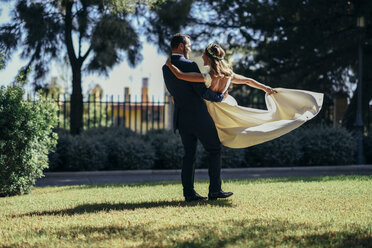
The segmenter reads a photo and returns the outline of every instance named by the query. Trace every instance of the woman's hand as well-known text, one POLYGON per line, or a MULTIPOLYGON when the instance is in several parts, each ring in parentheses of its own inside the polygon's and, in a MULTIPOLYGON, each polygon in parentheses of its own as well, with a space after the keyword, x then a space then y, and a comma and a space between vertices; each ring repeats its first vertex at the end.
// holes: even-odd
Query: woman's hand
POLYGON ((271 88, 272 87, 266 86, 264 90, 268 95, 270 95, 274 93, 278 93, 277 92, 276 90, 271 88))

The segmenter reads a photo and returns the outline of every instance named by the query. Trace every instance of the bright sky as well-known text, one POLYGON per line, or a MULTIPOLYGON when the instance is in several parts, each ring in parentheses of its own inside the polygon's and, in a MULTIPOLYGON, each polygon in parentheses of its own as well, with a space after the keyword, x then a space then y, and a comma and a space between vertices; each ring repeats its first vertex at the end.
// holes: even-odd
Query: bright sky
MULTIPOLYGON (((113 94, 116 100, 119 93, 123 98, 124 92, 124 87, 129 87, 133 101, 136 94, 139 100, 141 97, 142 78, 147 77, 149 78, 149 95, 151 100, 153 95, 156 101, 163 99, 164 91, 164 86, 161 68, 166 60, 166 56, 163 54, 158 54, 157 49, 154 45, 143 42, 143 48, 141 51, 143 58, 142 62, 134 68, 130 68, 127 64, 125 60, 120 64, 116 65, 109 73, 108 77, 96 75, 98 74, 83 75, 83 94, 86 94, 87 90, 94 87, 94 85, 98 83, 104 90, 104 94, 110 96, 113 94)), ((0 85, 9 85, 14 79, 19 69, 23 66, 27 64, 27 60, 20 59, 19 54, 21 52, 15 52, 12 57, 11 61, 7 61, 7 65, 5 69, 0 71, 0 85)), ((0 25, 1 25, 10 21, 9 12, 11 8, 11 3, 0 3, 0 8, 2 11, 0 17, 0 25)), ((60 69, 57 65, 53 65, 47 78, 46 82, 49 82, 50 77, 58 77, 60 73, 60 69)), ((26 90, 30 90, 31 86, 26 86, 26 90)))

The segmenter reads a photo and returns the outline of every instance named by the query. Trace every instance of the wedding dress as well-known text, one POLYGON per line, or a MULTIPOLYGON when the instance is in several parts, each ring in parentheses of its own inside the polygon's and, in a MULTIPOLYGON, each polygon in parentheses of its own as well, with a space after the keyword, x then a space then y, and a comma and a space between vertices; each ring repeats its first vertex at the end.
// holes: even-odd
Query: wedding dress
MULTIPOLYGON (((274 88, 278 92, 270 95, 266 94, 265 99, 267 110, 263 110, 239 106, 234 98, 229 95, 221 102, 215 102, 205 101, 208 111, 215 123, 220 141, 225 146, 232 148, 242 148, 251 146, 275 139, 297 128, 317 115, 321 109, 323 102, 323 94, 309 91, 280 88, 274 88)), ((204 76, 206 87, 210 88, 211 82, 211 76, 207 73, 202 75, 204 76)), ((223 92, 226 92, 231 82, 230 77, 223 92)))

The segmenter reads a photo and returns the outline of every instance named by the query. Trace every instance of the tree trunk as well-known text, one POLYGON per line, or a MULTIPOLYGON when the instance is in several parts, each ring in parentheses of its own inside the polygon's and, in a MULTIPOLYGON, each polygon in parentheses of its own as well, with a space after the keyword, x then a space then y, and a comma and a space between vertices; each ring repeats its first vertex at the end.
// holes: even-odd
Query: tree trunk
POLYGON ((72 12, 73 1, 65 0, 66 9, 66 13, 64 18, 65 22, 65 42, 71 66, 73 76, 72 85, 71 107, 70 118, 70 133, 73 135, 77 135, 82 131, 83 127, 83 100, 81 82, 81 69, 84 59, 80 58, 77 58, 74 50, 72 36, 72 21, 73 17, 72 12))
POLYGON ((81 82, 81 65, 80 65, 73 67, 72 95, 71 98, 71 104, 70 125, 70 132, 72 135, 76 135, 80 133, 83 129, 83 100, 81 82))

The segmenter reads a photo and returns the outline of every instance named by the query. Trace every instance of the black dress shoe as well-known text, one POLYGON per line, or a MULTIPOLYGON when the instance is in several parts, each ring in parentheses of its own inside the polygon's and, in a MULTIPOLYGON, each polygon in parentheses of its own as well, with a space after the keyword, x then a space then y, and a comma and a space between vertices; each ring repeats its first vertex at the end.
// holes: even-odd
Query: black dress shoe
POLYGON ((195 194, 187 196, 185 196, 185 200, 188 202, 194 201, 205 200, 208 198, 206 197, 204 197, 196 193, 195 194))
POLYGON ((216 200, 218 198, 227 198, 234 194, 231 192, 224 192, 221 190, 217 192, 210 192, 208 195, 208 199, 211 200, 216 200))

